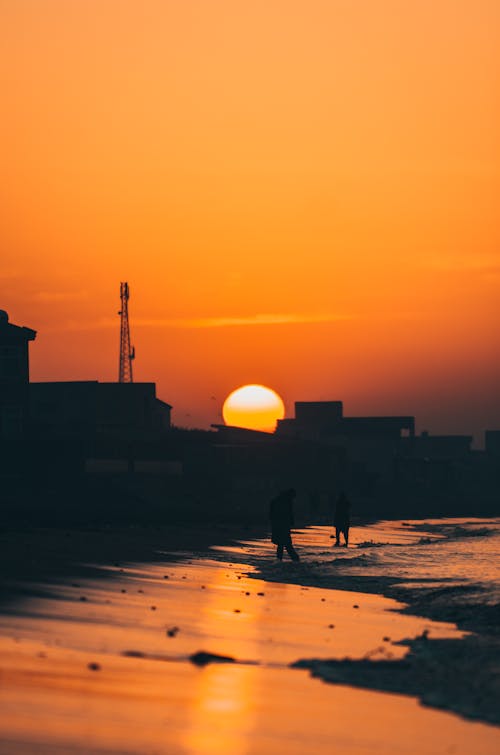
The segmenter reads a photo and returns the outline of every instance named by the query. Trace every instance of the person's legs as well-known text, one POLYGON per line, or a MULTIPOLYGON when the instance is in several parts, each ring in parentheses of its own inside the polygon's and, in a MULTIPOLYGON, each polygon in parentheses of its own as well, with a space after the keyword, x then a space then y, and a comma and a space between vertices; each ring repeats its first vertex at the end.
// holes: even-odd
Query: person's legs
POLYGON ((345 547, 348 547, 349 533, 349 527, 347 526, 344 530, 343 532, 345 541, 345 547))
POLYGON ((293 546, 293 544, 290 536, 285 544, 286 549, 292 560, 297 561, 301 560, 300 559, 299 555, 298 555, 293 546))
POLYGON ((278 544, 277 548, 277 552, 276 554, 278 559, 281 560, 283 559, 283 544, 278 544))
POLYGON ((336 526, 335 531, 336 531, 335 534, 336 539, 335 546, 336 547, 340 546, 340 531, 341 533, 340 527, 336 526))

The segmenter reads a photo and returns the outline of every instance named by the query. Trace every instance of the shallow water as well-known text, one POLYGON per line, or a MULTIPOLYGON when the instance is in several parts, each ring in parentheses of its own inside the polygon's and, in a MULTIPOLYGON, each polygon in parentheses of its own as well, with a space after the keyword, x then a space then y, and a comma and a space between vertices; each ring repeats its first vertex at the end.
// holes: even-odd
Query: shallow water
MULTIPOLYGON (((230 549, 214 549, 212 561, 193 558, 177 564, 132 564, 102 569, 103 579, 51 584, 49 597, 25 600, 0 620, 0 665, 3 671, 0 692, 0 753, 109 753, 210 755, 220 752, 241 755, 276 753, 425 753, 497 753, 500 746, 500 730, 421 707, 415 699, 325 684, 287 665, 303 657, 329 658, 400 657, 407 650, 394 642, 428 631, 435 637, 459 636, 454 626, 399 614, 397 602, 380 596, 287 584, 285 579, 301 570, 329 569, 340 548, 332 552, 328 529, 314 528, 297 534, 296 542, 308 563, 275 565, 273 547, 259 540, 230 549), (240 663, 195 667, 187 658, 199 650, 233 656, 240 663), (268 582, 255 578, 255 569, 264 562, 282 572, 283 582, 268 582)), ((394 544, 383 549, 424 547, 415 543, 423 533, 381 524, 379 529, 353 531, 353 544, 382 534, 394 544)), ((338 560, 354 560, 367 549, 353 548, 338 554, 338 560)))
MULTIPOLYGON (((500 519, 455 518, 457 519, 382 521, 368 526, 351 528, 349 548, 335 548, 331 527, 319 526, 296 531, 294 542, 304 561, 306 569, 313 569, 316 576, 333 578, 337 575, 353 575, 394 579, 403 582, 408 581, 408 586, 462 587, 464 592, 474 594, 474 599, 489 604, 500 602, 500 519)), ((246 545, 252 561, 258 564, 262 563, 262 558, 273 554, 275 548, 266 541, 248 541, 246 545)))
POLYGON ((404 524, 384 522, 369 528, 368 537, 357 546, 364 551, 362 564, 354 569, 362 569, 364 574, 378 573, 382 569, 391 576, 403 579, 408 576, 414 581, 419 579, 432 580, 444 586, 451 583, 467 586, 480 585, 491 600, 500 601, 500 519, 480 520, 482 519, 460 519, 415 521, 409 520, 404 524))

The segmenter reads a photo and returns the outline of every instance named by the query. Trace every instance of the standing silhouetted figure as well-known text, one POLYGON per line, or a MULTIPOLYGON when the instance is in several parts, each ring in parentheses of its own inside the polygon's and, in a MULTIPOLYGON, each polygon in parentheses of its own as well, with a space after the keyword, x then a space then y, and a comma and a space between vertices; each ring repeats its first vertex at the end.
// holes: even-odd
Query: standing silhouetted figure
POLYGON ((336 539, 335 546, 340 546, 340 533, 343 534, 345 542, 345 547, 348 547, 348 543, 350 523, 350 510, 351 504, 343 492, 341 492, 337 501, 335 510, 334 519, 335 535, 336 539))
POLYGON ((294 525, 293 508, 293 502, 296 494, 295 490, 292 488, 282 492, 271 501, 270 505, 271 535, 272 542, 277 545, 277 558, 282 561, 283 555, 283 549, 285 548, 293 561, 299 561, 300 559, 293 546, 291 539, 291 529, 294 525))

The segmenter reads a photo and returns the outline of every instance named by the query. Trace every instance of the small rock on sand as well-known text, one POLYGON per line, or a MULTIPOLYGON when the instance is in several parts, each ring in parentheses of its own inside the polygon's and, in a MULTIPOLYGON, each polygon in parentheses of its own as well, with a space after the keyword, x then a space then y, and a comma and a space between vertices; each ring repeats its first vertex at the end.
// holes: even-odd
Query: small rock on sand
POLYGON ((203 651, 199 651, 188 658, 194 664, 198 666, 204 666, 210 663, 235 663, 235 659, 233 657, 216 654, 203 651))

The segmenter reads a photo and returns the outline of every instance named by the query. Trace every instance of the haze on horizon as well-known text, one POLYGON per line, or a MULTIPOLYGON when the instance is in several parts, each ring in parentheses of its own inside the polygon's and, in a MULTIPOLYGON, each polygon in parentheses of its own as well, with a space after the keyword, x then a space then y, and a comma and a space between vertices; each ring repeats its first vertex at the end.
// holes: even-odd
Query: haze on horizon
POLYGON ((416 0, 404 3, 393 0, 256 0, 252 3, 151 0, 145 4, 129 0, 18 0, 0 5, 0 66, 3 96, 0 201, 0 303, 14 322, 39 331, 30 353, 32 380, 117 380, 119 281, 129 281, 132 339, 137 349, 134 379, 157 382, 159 396, 174 405, 173 421, 178 425, 206 427, 220 420, 223 400, 237 386, 250 383, 269 385, 283 397, 291 417, 295 400, 343 400, 346 414, 415 414, 419 431, 480 433, 500 426, 500 361, 498 351, 500 312, 500 246, 499 53, 500 7, 496 0, 416 0))

